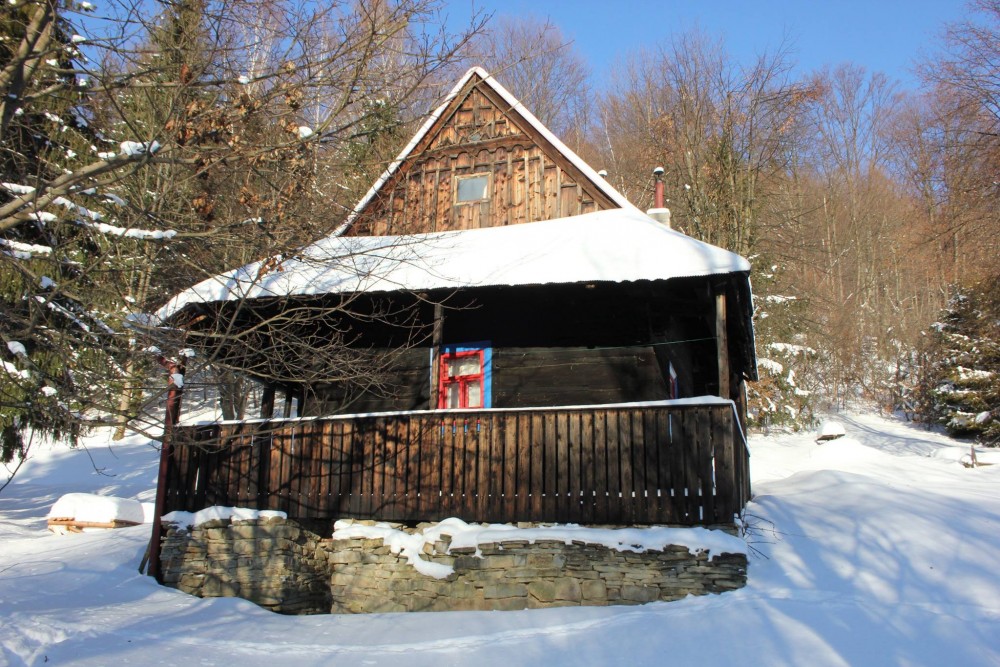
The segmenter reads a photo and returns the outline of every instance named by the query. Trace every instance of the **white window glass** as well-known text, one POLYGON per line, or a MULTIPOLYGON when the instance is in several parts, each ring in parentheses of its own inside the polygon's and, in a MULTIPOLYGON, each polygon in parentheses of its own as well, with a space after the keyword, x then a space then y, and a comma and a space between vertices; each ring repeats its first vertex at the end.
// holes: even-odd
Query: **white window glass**
POLYGON ((449 373, 451 377, 470 375, 476 375, 480 373, 479 355, 472 355, 468 356, 464 356, 454 359, 449 362, 449 373))
POLYGON ((447 401, 446 408, 456 408, 461 407, 460 402, 460 384, 456 382, 457 383, 451 383, 447 385, 447 401))
POLYGON ((467 392, 467 407, 472 408, 477 408, 481 407, 481 396, 482 392, 481 383, 478 381, 471 381, 466 384, 467 392))
POLYGON ((488 198, 488 187, 489 179, 488 175, 478 175, 470 177, 459 178, 457 182, 456 201, 460 203, 465 202, 480 201, 488 198))

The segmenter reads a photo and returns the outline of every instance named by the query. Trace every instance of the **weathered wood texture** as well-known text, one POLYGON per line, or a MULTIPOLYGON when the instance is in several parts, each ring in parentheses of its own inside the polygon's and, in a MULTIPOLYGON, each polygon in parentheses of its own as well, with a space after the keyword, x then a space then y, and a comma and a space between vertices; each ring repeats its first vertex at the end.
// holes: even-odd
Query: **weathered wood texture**
POLYGON ((668 397, 664 370, 659 364, 655 351, 650 346, 633 346, 609 349, 590 349, 582 347, 554 348, 493 348, 493 406, 499 408, 517 408, 568 405, 585 405, 662 400, 668 397))
MULTIPOLYGON (((662 400, 668 397, 666 382, 656 352, 648 345, 616 349, 560 348, 493 348, 491 406, 497 408, 516 408, 603 404, 662 400)), ((332 384, 313 387, 306 398, 301 416, 324 416, 347 412, 356 413, 430 409, 437 404, 430 391, 437 380, 432 375, 437 365, 430 365, 430 351, 426 348, 414 348, 398 355, 400 361, 384 373, 384 391, 364 393, 347 398, 347 387, 332 384)))
POLYGON ((539 410, 498 410, 341 417, 177 428, 166 484, 166 510, 194 511, 213 505, 282 510, 295 519, 367 518, 396 521, 438 520, 452 516, 479 522, 547 521, 592 524, 710 524, 730 522, 749 499, 748 453, 731 405, 606 406, 539 410))
POLYGON ((619 207, 575 166, 489 87, 476 78, 450 105, 436 125, 413 150, 406 160, 352 224, 349 234, 378 235, 473 229, 554 219, 619 207), (457 202, 456 184, 459 177, 485 174, 489 180, 487 197, 479 201, 457 202))

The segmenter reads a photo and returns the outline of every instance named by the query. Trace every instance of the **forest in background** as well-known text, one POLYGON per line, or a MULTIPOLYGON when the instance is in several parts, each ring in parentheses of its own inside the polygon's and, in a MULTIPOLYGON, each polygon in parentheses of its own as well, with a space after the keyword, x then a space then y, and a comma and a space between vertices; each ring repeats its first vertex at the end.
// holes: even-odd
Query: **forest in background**
MULTIPOLYGON (((479 15, 460 30, 447 26, 437 0, 359 0, 320 5, 292 0, 164 0, 148 3, 11 0, 0 18, 0 459, 16 463, 30 446, 25 431, 70 435, 97 419, 116 419, 123 429, 157 430, 148 408, 164 399, 156 357, 181 355, 183 343, 142 325, 142 315, 154 311, 181 288, 249 261, 286 254, 332 231, 468 65, 483 65, 559 136, 641 209, 652 205, 652 167, 663 166, 673 227, 751 259, 760 381, 750 385, 750 413, 755 426, 808 427, 816 412, 860 399, 994 443, 1000 440, 1000 183, 1000 0, 981 0, 970 6, 968 21, 942 27, 940 42, 920 69, 922 89, 906 92, 884 75, 847 62, 799 76, 783 48, 737 63, 714 36, 692 31, 623 55, 604 90, 592 89, 586 60, 553 25, 537 19, 479 15)), ((316 372, 362 377, 362 361, 303 339, 304 357, 284 370, 293 378, 316 372)), ((192 365, 205 366, 229 417, 243 414, 247 387, 208 348, 192 365)))

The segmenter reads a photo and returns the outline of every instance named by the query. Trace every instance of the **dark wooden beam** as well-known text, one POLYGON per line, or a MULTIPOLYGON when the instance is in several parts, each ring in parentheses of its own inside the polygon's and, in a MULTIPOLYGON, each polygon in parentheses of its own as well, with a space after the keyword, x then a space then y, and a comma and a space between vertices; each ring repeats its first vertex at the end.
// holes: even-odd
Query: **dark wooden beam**
POLYGON ((443 305, 440 303, 435 303, 434 308, 434 316, 432 334, 431 384, 430 391, 430 409, 437 409, 439 402, 439 384, 440 362, 439 357, 443 343, 443 330, 444 318, 443 305))
POLYGON ((274 417, 275 394, 275 388, 274 384, 268 384, 264 387, 261 400, 260 417, 266 419, 270 419, 274 417))
POLYGON ((726 399, 730 399, 730 368, 728 345, 726 303, 726 293, 718 293, 715 297, 715 315, 719 386, 719 396, 726 399))

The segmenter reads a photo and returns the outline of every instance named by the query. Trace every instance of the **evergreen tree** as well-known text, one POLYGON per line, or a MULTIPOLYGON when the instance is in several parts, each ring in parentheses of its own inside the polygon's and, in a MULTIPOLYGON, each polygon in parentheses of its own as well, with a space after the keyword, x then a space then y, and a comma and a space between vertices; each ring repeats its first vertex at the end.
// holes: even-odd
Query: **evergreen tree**
POLYGON ((795 295, 793 287, 787 284, 787 275, 778 264, 769 263, 762 258, 756 258, 754 265, 754 326, 757 345, 759 382, 747 384, 748 402, 748 419, 751 426, 761 427, 778 426, 795 429, 806 428, 813 425, 817 383, 817 351, 809 346, 803 333, 803 313, 807 304, 795 295))
POLYGON ((933 329, 927 354, 927 375, 922 385, 921 406, 925 418, 944 425, 950 433, 957 436, 974 437, 981 442, 993 446, 1000 446, 1000 275, 972 286, 959 289, 933 329))
MULTIPOLYGON (((61 197, 52 199, 53 212, 27 206, 0 226, 0 462, 9 463, 25 456, 25 428, 55 435, 74 435, 81 405, 74 397, 89 390, 94 369, 108 367, 103 351, 107 343, 107 328, 100 313, 82 306, 78 295, 97 288, 102 279, 101 254, 88 233, 76 220, 94 214, 85 205, 61 197)), ((95 137, 86 119, 82 87, 75 74, 80 54, 73 38, 74 30, 63 14, 68 8, 57 2, 15 2, 7 7, 0 23, 0 60, 6 64, 0 75, 0 206, 36 192, 42 184, 58 179, 67 171, 85 164, 95 137)))

